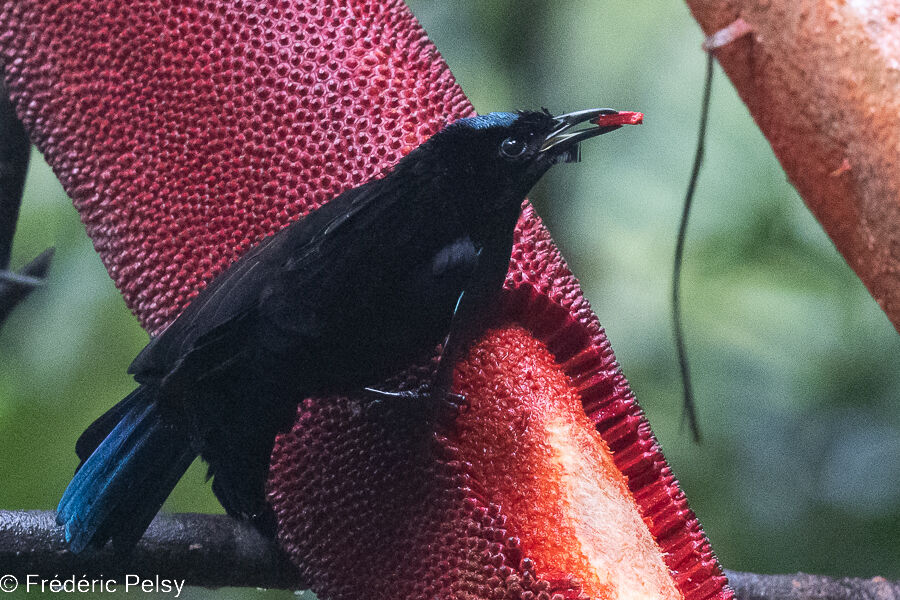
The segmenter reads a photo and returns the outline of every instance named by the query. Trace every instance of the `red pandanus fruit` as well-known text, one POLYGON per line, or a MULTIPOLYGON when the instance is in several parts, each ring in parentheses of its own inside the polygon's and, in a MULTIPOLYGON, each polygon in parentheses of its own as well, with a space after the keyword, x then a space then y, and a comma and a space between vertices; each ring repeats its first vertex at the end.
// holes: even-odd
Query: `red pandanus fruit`
MULTIPOLYGON (((343 191, 378 175, 447 123, 474 111, 410 11, 398 0, 183 0, 17 0, 2 3, 0 45, 8 89, 27 130, 70 194, 107 269, 141 323, 151 334, 163 330, 209 280, 256 242, 343 191)), ((596 318, 537 215, 527 206, 520 220, 505 291, 502 322, 481 337, 455 371, 455 386, 468 400, 456 418, 433 429, 400 406, 351 398, 312 398, 301 401, 293 429, 279 437, 270 462, 269 499, 277 515, 277 540, 321 598, 683 598, 690 600, 732 597, 715 557, 664 460, 596 318)))

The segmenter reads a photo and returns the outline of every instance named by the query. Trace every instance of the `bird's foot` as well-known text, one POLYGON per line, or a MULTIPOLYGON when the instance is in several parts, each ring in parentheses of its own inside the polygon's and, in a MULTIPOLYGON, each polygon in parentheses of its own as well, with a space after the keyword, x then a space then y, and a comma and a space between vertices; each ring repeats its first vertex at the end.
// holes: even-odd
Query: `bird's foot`
POLYGON ((435 420, 442 423, 449 423, 454 421, 468 406, 467 398, 462 394, 426 387, 410 390, 388 391, 370 387, 366 387, 362 390, 377 402, 394 401, 400 401, 406 403, 411 407, 421 408, 432 407, 435 420))
POLYGON ((417 401, 423 399, 429 395, 417 389, 412 390, 387 391, 371 387, 366 387, 362 390, 376 402, 389 401, 417 401))

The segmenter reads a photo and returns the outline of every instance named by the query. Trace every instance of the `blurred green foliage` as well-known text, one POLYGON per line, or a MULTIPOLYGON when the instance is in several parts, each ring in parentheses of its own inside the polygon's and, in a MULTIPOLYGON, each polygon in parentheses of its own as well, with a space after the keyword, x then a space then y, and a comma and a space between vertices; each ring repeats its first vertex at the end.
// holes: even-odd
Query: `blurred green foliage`
MULTIPOLYGON (((590 299, 672 466, 725 567, 761 572, 807 571, 835 575, 900 577, 900 337, 802 204, 727 79, 718 71, 715 80, 708 151, 689 234, 683 283, 687 336, 704 436, 703 444, 694 446, 681 422, 681 393, 670 324, 669 283, 675 234, 695 140, 704 62, 700 31, 681 2, 558 2, 512 0, 445 3, 414 0, 411 5, 479 112, 542 107, 559 112, 599 106, 645 111, 646 123, 585 145, 583 163, 555 168, 531 195, 590 299)), ((27 184, 13 261, 16 268, 51 244, 58 249, 49 284, 18 309, 0 335, 0 508, 53 509, 76 465, 73 446, 84 426, 134 387, 124 370, 147 339, 113 286, 53 174, 36 154, 27 184)), ((169 511, 221 511, 196 463, 166 505, 169 511)), ((232 590, 231 595, 254 597, 261 592, 232 590)), ((211 593, 192 589, 193 598, 211 593)))

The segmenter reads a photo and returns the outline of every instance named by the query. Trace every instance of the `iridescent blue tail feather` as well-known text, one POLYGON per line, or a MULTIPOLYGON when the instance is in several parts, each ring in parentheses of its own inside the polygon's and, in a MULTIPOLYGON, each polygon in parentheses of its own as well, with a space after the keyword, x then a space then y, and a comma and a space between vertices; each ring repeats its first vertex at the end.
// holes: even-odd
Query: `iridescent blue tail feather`
POLYGON ((153 390, 142 385, 100 418, 85 433, 77 446, 82 462, 60 501, 57 511, 57 522, 65 527, 66 539, 72 552, 78 553, 89 546, 102 547, 110 538, 116 547, 130 548, 137 542, 165 500, 194 458, 188 438, 182 429, 164 422, 153 390))

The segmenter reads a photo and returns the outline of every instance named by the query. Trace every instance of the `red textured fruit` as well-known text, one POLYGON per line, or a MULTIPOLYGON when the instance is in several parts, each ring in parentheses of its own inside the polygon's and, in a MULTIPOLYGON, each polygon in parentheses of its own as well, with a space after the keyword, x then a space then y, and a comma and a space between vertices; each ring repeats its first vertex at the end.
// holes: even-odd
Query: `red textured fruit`
POLYGON ((643 123, 644 113, 625 111, 620 111, 615 114, 605 115, 600 115, 590 122, 601 127, 627 125, 634 125, 643 123))
MULTIPOLYGON (((9 90, 20 117, 74 201, 106 267, 143 325, 152 333, 164 329, 205 283, 255 242, 350 187, 377 175, 448 122, 474 111, 408 9, 399 0, 180 0, 5 0, 0 11, 0 49, 9 90)), ((518 227, 504 303, 506 326, 487 332, 457 369, 456 383, 471 405, 432 423, 417 407, 344 398, 308 399, 299 404, 296 426, 278 439, 272 458, 268 495, 278 517, 278 540, 322 599, 529 598, 729 598, 731 593, 699 527, 657 447, 593 313, 537 216, 527 206, 518 227)))

